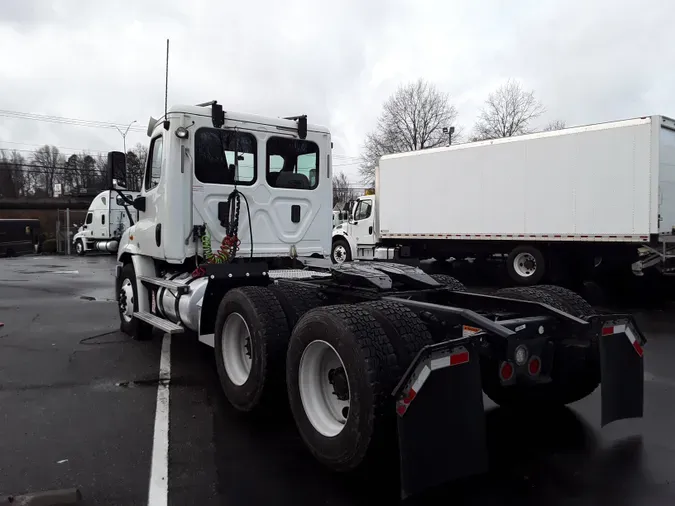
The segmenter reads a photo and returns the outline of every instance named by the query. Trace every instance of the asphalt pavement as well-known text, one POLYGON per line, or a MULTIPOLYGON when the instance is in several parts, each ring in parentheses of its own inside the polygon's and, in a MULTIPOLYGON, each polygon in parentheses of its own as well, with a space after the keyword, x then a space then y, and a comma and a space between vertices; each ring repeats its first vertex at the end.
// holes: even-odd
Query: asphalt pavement
MULTIPOLYGON (((0 260, 0 362, 0 495, 79 487, 86 505, 147 505, 155 431, 155 416, 162 336, 148 342, 134 342, 119 332, 112 286, 114 259, 108 256, 76 258, 32 256, 0 260)), ((645 351, 645 418, 621 421, 600 429, 600 392, 555 413, 512 414, 486 401, 490 473, 449 486, 409 502, 413 504, 446 504, 653 505, 675 504, 675 354, 675 314, 660 309, 637 313, 638 320, 649 341, 645 351)), ((169 382, 168 505, 227 505, 278 504, 287 506, 397 504, 396 480, 375 470, 363 477, 337 476, 318 465, 303 446, 287 410, 256 417, 240 415, 231 408, 218 387, 212 349, 181 336, 173 336, 170 349, 171 377, 169 382)))

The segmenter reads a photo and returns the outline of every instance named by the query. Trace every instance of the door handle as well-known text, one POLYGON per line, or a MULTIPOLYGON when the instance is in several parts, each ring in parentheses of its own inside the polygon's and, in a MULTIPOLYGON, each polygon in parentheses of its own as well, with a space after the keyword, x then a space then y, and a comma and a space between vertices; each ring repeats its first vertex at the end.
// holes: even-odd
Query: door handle
POLYGON ((371 225, 369 228, 369 235, 372 235, 373 231, 373 227, 371 225))
POLYGON ((298 223, 300 222, 301 214, 301 209, 299 205, 292 205, 291 208, 291 221, 294 223, 298 223))

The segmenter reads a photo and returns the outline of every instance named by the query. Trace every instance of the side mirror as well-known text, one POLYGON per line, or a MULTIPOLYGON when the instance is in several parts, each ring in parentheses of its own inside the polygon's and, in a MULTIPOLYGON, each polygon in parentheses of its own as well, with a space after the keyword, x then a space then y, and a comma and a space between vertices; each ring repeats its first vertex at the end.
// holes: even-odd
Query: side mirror
POLYGON ((114 151, 108 153, 108 164, 107 162, 108 181, 109 189, 114 189, 118 188, 125 189, 127 188, 126 159, 125 153, 114 151))

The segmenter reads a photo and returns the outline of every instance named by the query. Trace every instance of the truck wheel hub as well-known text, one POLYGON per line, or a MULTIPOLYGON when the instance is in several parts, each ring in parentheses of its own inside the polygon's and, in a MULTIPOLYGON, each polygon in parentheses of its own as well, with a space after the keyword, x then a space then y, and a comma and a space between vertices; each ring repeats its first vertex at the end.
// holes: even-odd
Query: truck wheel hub
POLYGON ((135 301, 134 302, 133 288, 131 282, 131 280, 127 278, 122 283, 119 295, 119 304, 120 312, 123 318, 126 322, 130 322, 133 316, 133 309, 135 301))
POLYGON ((537 263, 533 255, 529 253, 520 253, 515 257, 513 261, 513 265, 514 269, 519 276, 524 277, 528 277, 534 274, 537 268, 537 263))
POLYGON ((350 388, 349 379, 342 361, 336 350, 327 341, 317 340, 311 342, 305 349, 300 361, 298 379, 300 395, 304 411, 308 419, 316 431, 327 437, 334 437, 342 431, 348 419, 350 410, 350 388))
POLYGON ((334 251, 333 255, 337 263, 341 263, 345 261, 346 259, 346 251, 344 247, 345 246, 339 245, 334 248, 334 251))
POLYGON ((252 363, 252 353, 250 331, 248 326, 243 316, 238 313, 234 312, 227 316, 222 333, 222 354, 224 367, 229 378, 235 385, 242 386, 248 379, 250 375, 252 363))

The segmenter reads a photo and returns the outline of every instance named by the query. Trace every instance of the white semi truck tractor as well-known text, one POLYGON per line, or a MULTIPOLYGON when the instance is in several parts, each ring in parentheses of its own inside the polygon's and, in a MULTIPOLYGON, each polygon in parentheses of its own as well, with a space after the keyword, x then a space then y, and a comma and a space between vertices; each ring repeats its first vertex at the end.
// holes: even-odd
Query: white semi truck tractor
POLYGON ((75 252, 81 256, 91 251, 116 253, 121 235, 134 221, 133 216, 137 214, 135 211, 131 213, 125 205, 125 201, 129 202, 138 195, 138 192, 125 191, 122 195, 118 195, 115 191, 107 190, 98 194, 92 201, 87 211, 85 221, 79 228, 72 240, 75 252))
MULTIPOLYGON (((326 128, 308 124, 306 116, 277 118, 227 112, 216 101, 194 106, 173 106, 162 118, 149 120, 149 156, 142 191, 130 204, 138 213, 138 220, 123 233, 117 254, 116 289, 122 331, 137 339, 150 339, 154 328, 213 346, 220 383, 230 404, 242 412, 258 411, 274 420, 274 406, 287 401, 305 445, 315 459, 339 473, 397 465, 402 498, 448 481, 485 472, 488 464, 483 392, 500 405, 531 410, 570 403, 590 395, 602 383, 602 424, 643 415, 643 347, 646 341, 631 315, 599 314, 577 294, 555 286, 513 288, 491 295, 472 293, 450 276, 429 276, 416 267, 391 263, 355 262, 313 269, 305 259, 329 255, 331 247, 332 195, 331 134, 326 128)), ((108 156, 110 185, 124 193, 126 177, 124 153, 114 152, 108 156)))
POLYGON ((535 285, 551 279, 566 279, 591 273, 598 264, 640 275, 647 269, 659 270, 664 275, 675 274, 675 120, 662 116, 646 116, 638 118, 553 131, 383 156, 376 172, 375 195, 359 197, 348 220, 334 229, 332 249, 332 261, 386 259, 397 256, 421 259, 472 258, 503 257, 511 282, 516 285, 535 285))

